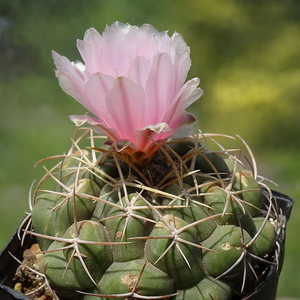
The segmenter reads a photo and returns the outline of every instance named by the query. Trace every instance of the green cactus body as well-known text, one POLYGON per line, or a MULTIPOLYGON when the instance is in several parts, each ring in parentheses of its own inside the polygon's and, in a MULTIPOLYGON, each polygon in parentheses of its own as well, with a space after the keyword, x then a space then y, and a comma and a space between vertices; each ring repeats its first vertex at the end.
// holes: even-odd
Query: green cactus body
MULTIPOLYGON (((215 252, 207 250, 203 252, 203 261, 206 268, 211 275, 217 277, 221 275, 231 268, 238 260, 241 256, 243 251, 244 251, 243 246, 251 241, 251 237, 246 231, 239 227, 232 225, 224 225, 217 228, 208 239, 202 242, 202 245, 211 250, 214 250, 215 252)), ((234 268, 233 273, 240 272, 243 268, 243 263, 240 263, 234 268)))
POLYGON ((176 296, 176 300, 189 300, 193 299, 202 300, 210 300, 214 299, 231 300, 233 292, 232 284, 228 281, 229 282, 218 280, 211 278, 205 278, 196 285, 192 287, 185 290, 179 290, 178 293, 180 293, 176 296))
POLYGON ((172 142, 167 146, 172 150, 170 154, 174 159, 175 160, 179 158, 184 158, 185 156, 189 156, 188 152, 195 147, 195 144, 191 141, 185 140, 187 141, 176 142, 172 142))
POLYGON ((75 300, 80 299, 80 295, 75 291, 86 289, 80 283, 77 277, 68 266, 68 263, 66 259, 62 250, 58 250, 62 245, 62 243, 54 241, 48 249, 50 251, 55 250, 54 252, 50 252, 45 254, 39 266, 39 270, 46 275, 49 282, 54 289, 61 295, 70 299, 75 300))
MULTIPOLYGON (((145 240, 141 239, 133 239, 136 237, 147 236, 155 223, 152 223, 151 212, 149 209, 145 209, 145 203, 143 199, 136 194, 129 194, 128 197, 129 203, 123 203, 119 202, 120 208, 113 207, 108 215, 105 225, 109 233, 111 241, 116 242, 131 242, 128 244, 113 245, 113 249, 114 261, 121 262, 141 258, 144 256, 144 252, 145 240)), ((120 200, 125 200, 125 197, 120 200)))
MULTIPOLYGON (((55 194, 47 193, 42 193, 36 200, 35 204, 32 209, 31 213, 31 217, 33 225, 35 232, 50 236, 55 236, 54 226, 53 225, 55 222, 55 213, 52 211, 57 202, 59 195, 55 194)), ((47 250, 50 245, 53 241, 49 239, 37 237, 38 242, 42 251, 47 250)))
POLYGON ((261 189, 259 185, 253 177, 253 175, 250 171, 244 170, 242 170, 235 173, 233 185, 233 189, 237 191, 245 191, 243 192, 238 194, 240 198, 244 200, 244 204, 247 205, 247 209, 251 215, 252 216, 258 216, 263 204, 264 200, 263 194, 261 189))
POLYGON ((275 228, 271 222, 262 217, 256 217, 258 218, 254 218, 254 223, 256 228, 256 232, 260 232, 253 244, 253 254, 254 254, 262 258, 266 258, 271 252, 274 248, 274 244, 276 241, 276 233, 275 228))
POLYGON ((78 239, 80 240, 93 242, 104 242, 104 244, 87 244, 78 242, 78 252, 80 253, 83 260, 79 261, 79 253, 74 252, 74 248, 65 249, 64 254, 67 260, 70 261, 70 268, 79 280, 82 286, 90 287, 89 288, 93 287, 93 283, 82 264, 83 261, 91 276, 95 282, 99 281, 106 270, 113 260, 111 249, 111 246, 105 243, 109 242, 108 234, 104 226, 96 222, 90 221, 82 221, 77 223, 77 228, 75 231, 75 226, 73 225, 69 228, 64 237, 69 238, 75 238, 78 230, 78 239))
POLYGON ((91 221, 81 221, 76 224, 76 229, 73 224, 62 237, 71 241, 68 243, 55 241, 50 245, 49 250, 54 252, 47 252, 44 256, 40 264, 40 268, 47 276, 50 281, 56 289, 61 290, 66 284, 72 293, 76 290, 84 290, 92 288, 95 283, 99 281, 106 270, 113 260, 111 250, 111 246, 106 244, 109 240, 105 228, 99 223, 91 221), (93 242, 98 244, 87 244, 79 240, 93 242), (78 251, 75 250, 78 246, 78 251), (57 249, 62 249, 60 250, 54 251, 57 249))
MULTIPOLYGON (((209 219, 210 215, 208 211, 209 210, 202 202, 200 196, 192 197, 189 199, 182 199, 184 200, 164 198, 162 203, 168 207, 163 211, 167 214, 171 214, 179 218, 181 218, 190 223, 196 222, 200 220, 204 221, 193 226, 196 230, 199 240, 201 241, 209 237, 215 229, 217 225, 213 219, 209 219)), ((181 192, 177 184, 172 184, 163 191, 176 196, 188 194, 186 191, 189 190, 190 186, 184 185, 185 191, 181 192)))
MULTIPOLYGON (((84 156, 85 157, 90 160, 90 155, 89 151, 85 150, 77 150, 72 153, 72 155, 70 155, 66 156, 64 160, 62 161, 59 174, 60 174, 59 179, 61 184, 67 184, 71 179, 74 183, 74 177, 77 176, 82 179, 86 173, 89 177, 90 172, 87 171, 87 168, 81 167, 82 163, 81 162, 84 156)), ((62 185, 58 183, 57 190, 58 190, 62 189, 62 185)))
POLYGON ((237 195, 232 195, 227 192, 222 188, 218 186, 214 185, 208 189, 204 189, 208 192, 204 197, 204 202, 212 208, 216 214, 223 214, 222 216, 218 217, 217 221, 222 225, 230 224, 233 225, 241 225, 245 229, 252 235, 255 231, 255 228, 253 220, 247 208, 237 195))
POLYGON ((158 268, 149 263, 143 259, 138 259, 136 260, 132 260, 128 262, 114 262, 109 268, 99 283, 99 287, 101 288, 103 294, 107 295, 116 294, 129 294, 129 296, 121 297, 117 298, 121 300, 130 299, 130 293, 136 293, 145 296, 159 296, 172 294, 176 291, 175 286, 172 280, 168 275, 158 268))
POLYGON ((146 243, 145 251, 148 261, 152 263, 159 268, 164 271, 172 277, 178 287, 183 287, 192 284, 204 277, 203 269, 201 265, 201 249, 187 243, 196 243, 198 242, 196 233, 194 228, 189 228, 180 233, 176 232, 188 224, 186 221, 169 214, 163 217, 154 227, 149 236, 149 238, 146 243))
POLYGON ((217 176, 221 176, 223 178, 227 177, 229 174, 229 169, 226 163, 222 157, 214 153, 209 152, 205 151, 200 153, 196 155, 196 158, 195 169, 198 169, 204 173, 213 174, 217 176))
MULTIPOLYGON (((95 209, 93 213, 92 219, 98 221, 106 218, 111 210, 112 208, 112 203, 115 204, 120 200, 120 197, 124 197, 124 192, 122 188, 117 183, 116 186, 109 184, 104 185, 102 189, 101 190, 98 201, 97 201, 95 209)), ((135 193, 136 191, 135 189, 128 187, 127 189, 127 193, 135 193)))
POLYGON ((68 228, 74 223, 75 219, 78 221, 90 219, 92 215, 96 205, 96 201, 82 195, 90 195, 99 196, 100 190, 99 186, 93 181, 87 178, 83 178, 78 181, 76 186, 72 185, 68 186, 72 192, 74 189, 74 195, 72 195, 73 192, 67 194, 60 197, 57 202, 56 207, 53 211, 55 214, 55 224, 54 229, 56 234, 60 235, 65 233, 68 228), (64 220, 64 222, 61 221, 64 220))
POLYGON ((276 235, 275 226, 277 213, 271 199, 249 171, 230 155, 225 150, 213 152, 202 149, 199 136, 198 140, 194 137, 162 143, 151 159, 144 159, 138 163, 131 162, 127 156, 107 145, 96 148, 93 134, 90 135, 91 146, 81 151, 79 144, 72 148, 67 156, 43 178, 38 185, 31 214, 33 229, 32 234, 36 235, 40 247, 44 252, 38 270, 45 275, 51 287, 65 300, 85 300, 132 299, 209 300, 214 299, 229 300, 238 295, 245 293, 259 283, 258 278, 264 278, 263 271, 270 265, 267 261, 275 251, 276 235), (53 180, 55 184, 55 190, 43 190, 43 182, 53 180))

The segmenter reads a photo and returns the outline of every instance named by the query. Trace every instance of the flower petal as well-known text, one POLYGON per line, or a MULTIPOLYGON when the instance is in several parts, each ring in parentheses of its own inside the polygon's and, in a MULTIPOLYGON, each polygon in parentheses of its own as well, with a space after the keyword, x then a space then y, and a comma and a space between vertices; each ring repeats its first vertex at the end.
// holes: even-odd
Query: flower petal
POLYGON ((122 137, 131 141, 134 142, 134 130, 145 126, 144 118, 143 114, 144 110, 144 99, 145 97, 143 88, 125 77, 119 77, 115 79, 112 89, 108 91, 107 95, 105 100, 108 113, 112 116, 107 124, 109 128, 110 127, 115 128, 118 132, 122 132, 122 137))
MULTIPOLYGON (((186 120, 186 115, 185 108, 190 105, 198 99, 200 98, 203 93, 203 91, 199 88, 197 88, 200 82, 198 78, 194 78, 185 83, 184 85, 178 93, 174 102, 169 109, 163 120, 163 121, 167 123, 172 127, 178 127, 183 120, 186 120)), ((186 123, 185 121, 184 124, 186 123)))
POLYGON ((139 131, 149 130, 154 132, 158 134, 163 132, 167 132, 171 130, 168 124, 166 123, 161 123, 157 124, 149 125, 143 128, 138 130, 139 131))
POLYGON ((86 95, 84 87, 85 83, 84 75, 80 69, 75 65, 70 62, 66 57, 60 55, 53 51, 53 56, 57 69, 55 73, 60 85, 64 92, 71 96, 76 100, 83 105, 89 110, 93 108, 93 106, 88 96, 86 95))
POLYGON ((153 63, 147 82, 145 92, 145 112, 147 113, 145 116, 146 123, 151 124, 160 123, 170 106, 177 92, 174 90, 175 74, 175 70, 170 58, 166 53, 158 54, 154 59, 153 63))
POLYGON ((176 67, 176 85, 179 90, 182 85, 183 85, 185 80, 186 80, 187 74, 191 66, 190 52, 190 48, 187 45, 183 38, 179 33, 176 32, 171 36, 172 46, 170 49, 170 55, 172 58, 173 62, 176 67))
MULTIPOLYGON (((105 99, 108 91, 112 89, 115 78, 101 73, 94 73, 87 82, 85 86, 85 92, 88 98, 90 103, 89 107, 89 111, 93 113, 93 114, 104 122, 112 123, 111 119, 114 118, 110 114, 107 108, 105 99)), ((84 106, 86 104, 82 103, 84 106)))
POLYGON ((140 85, 145 89, 146 84, 148 79, 149 73, 151 66, 151 62, 144 57, 140 56, 136 56, 131 62, 128 72, 128 78, 139 85, 140 85))
POLYGON ((74 122, 75 125, 79 127, 80 126, 85 125, 83 124, 88 123, 93 130, 98 134, 104 135, 108 136, 111 140, 117 141, 121 139, 121 138, 117 132, 114 128, 107 128, 106 124, 95 118, 87 115, 73 115, 69 116, 70 120, 74 122))
POLYGON ((86 31, 84 36, 84 40, 77 40, 77 47, 85 63, 86 68, 91 74, 99 72, 103 72, 104 69, 109 69, 110 63, 107 59, 105 53, 108 52, 105 42, 102 37, 94 28, 91 28, 86 31))

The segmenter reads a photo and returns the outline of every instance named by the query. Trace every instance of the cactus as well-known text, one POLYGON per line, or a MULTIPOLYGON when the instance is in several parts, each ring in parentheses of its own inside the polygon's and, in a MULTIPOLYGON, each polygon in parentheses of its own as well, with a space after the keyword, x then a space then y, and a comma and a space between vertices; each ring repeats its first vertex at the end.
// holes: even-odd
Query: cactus
POLYGON ((76 44, 85 63, 71 61, 53 51, 54 62, 57 68, 56 75, 63 90, 85 106, 94 116, 85 115, 69 117, 77 126, 69 154, 57 156, 63 159, 48 170, 38 184, 34 193, 31 213, 32 229, 24 231, 35 236, 42 252, 42 258, 36 262, 35 267, 57 299, 79 300, 116 299, 168 299, 172 300, 211 299, 230 300, 248 293, 264 279, 272 264, 277 264, 276 258, 278 253, 276 240, 280 225, 276 204, 271 191, 258 174, 255 159, 248 145, 238 137, 251 156, 244 164, 240 159, 243 155, 240 150, 226 149, 215 139, 219 137, 235 138, 227 136, 199 133, 193 135, 194 129, 190 124, 195 122, 197 118, 184 110, 202 95, 198 77, 184 83, 190 64, 189 49, 180 34, 174 33, 170 38, 166 32, 159 32, 150 25, 134 26, 117 22, 105 29, 102 37, 95 29, 88 29, 83 40, 76 44))
MULTIPOLYGON (((68 299, 96 300, 101 299, 165 299, 181 300, 200 299, 215 299, 228 300, 248 292, 262 280, 266 271, 273 263, 271 259, 276 250, 277 214, 270 190, 253 171, 248 171, 240 159, 240 150, 236 154, 221 147, 216 151, 210 151, 202 146, 202 139, 216 141, 209 135, 202 134, 158 144, 159 149, 150 161, 142 166, 135 164, 112 147, 101 143, 100 137, 94 135, 91 129, 82 127, 76 130, 78 137, 74 139, 73 145, 62 161, 46 172, 37 187, 31 214, 33 230, 30 234, 35 235, 44 255, 39 265, 39 272, 43 273, 54 292, 68 299), (47 190, 42 187, 51 180, 55 189, 47 190), (85 139, 91 142, 90 147, 80 148, 85 139)), ((252 169, 256 170, 255 161, 250 151, 252 159, 252 169)))

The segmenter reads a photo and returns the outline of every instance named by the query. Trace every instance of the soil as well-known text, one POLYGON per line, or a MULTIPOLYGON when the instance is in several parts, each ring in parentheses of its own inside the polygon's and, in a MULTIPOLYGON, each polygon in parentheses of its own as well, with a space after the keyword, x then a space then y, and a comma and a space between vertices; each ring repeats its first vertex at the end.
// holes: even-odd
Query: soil
POLYGON ((23 264, 19 266, 17 270, 13 279, 14 289, 22 293, 35 300, 55 300, 52 295, 45 283, 44 278, 35 272, 33 270, 38 270, 38 266, 41 259, 43 255, 40 250, 38 244, 33 244, 30 249, 25 250, 23 256, 23 264))

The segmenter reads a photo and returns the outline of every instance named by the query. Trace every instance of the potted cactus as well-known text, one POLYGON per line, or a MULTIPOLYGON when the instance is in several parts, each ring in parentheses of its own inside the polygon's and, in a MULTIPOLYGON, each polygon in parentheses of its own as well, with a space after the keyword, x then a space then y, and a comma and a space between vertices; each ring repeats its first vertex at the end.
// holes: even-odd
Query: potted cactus
MULTIPOLYGON (((293 201, 288 197, 272 191, 258 174, 254 156, 244 140, 236 137, 247 150, 250 159, 243 161, 241 151, 222 147, 218 139, 234 137, 217 134, 195 133, 192 125, 197 119, 184 109, 203 95, 197 77, 184 83, 190 66, 189 48, 179 34, 174 33, 170 38, 166 32, 159 33, 151 25, 133 26, 116 22, 100 35, 94 28, 88 30, 83 41, 78 41, 77 45, 84 62, 72 62, 53 51, 54 62, 57 68, 56 75, 63 90, 83 105, 94 115, 70 116, 76 127, 70 150, 67 154, 49 158, 60 160, 49 169, 45 168, 45 174, 32 194, 31 212, 21 225, 18 234, 26 249, 28 242, 32 247, 22 261, 12 253, 13 258, 21 263, 11 283, 28 297, 11 299, 41 299, 95 300, 118 299, 222 300, 239 299, 275 299, 278 278, 282 263, 286 224, 293 201), (25 269, 31 279, 29 285, 23 287, 19 276, 25 269), (52 182, 53 189, 44 188, 45 183, 52 182)), ((5 292, 16 298, 12 291, 5 288, 5 292)))

